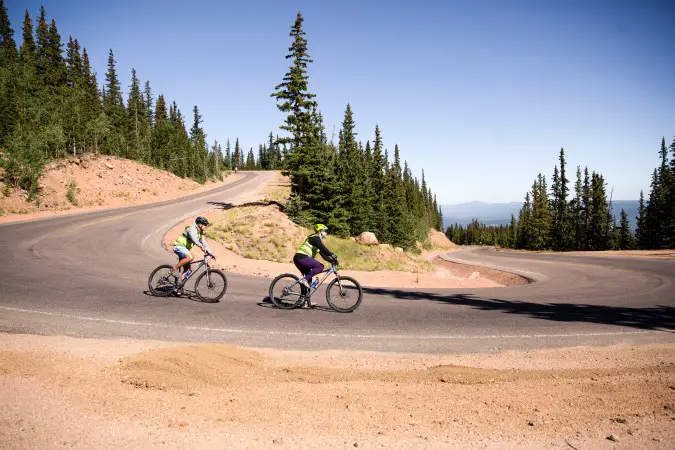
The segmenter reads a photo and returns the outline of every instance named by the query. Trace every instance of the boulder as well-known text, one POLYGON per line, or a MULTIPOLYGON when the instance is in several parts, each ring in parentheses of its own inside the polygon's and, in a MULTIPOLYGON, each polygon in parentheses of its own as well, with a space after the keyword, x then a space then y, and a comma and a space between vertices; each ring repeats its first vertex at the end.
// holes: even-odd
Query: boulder
POLYGON ((379 242, 376 237, 374 233, 370 232, 363 232, 358 236, 356 237, 356 241, 361 244, 366 245, 377 245, 379 242))
POLYGON ((399 247, 395 247, 394 250, 397 252, 402 252, 404 251, 403 248, 399 247))

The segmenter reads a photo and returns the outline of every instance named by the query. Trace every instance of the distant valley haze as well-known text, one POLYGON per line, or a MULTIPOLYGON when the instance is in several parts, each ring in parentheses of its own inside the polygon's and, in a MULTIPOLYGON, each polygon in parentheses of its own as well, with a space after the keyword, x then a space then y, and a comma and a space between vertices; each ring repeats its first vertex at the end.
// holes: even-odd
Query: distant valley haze
MULTIPOLYGON (((477 219, 482 223, 488 225, 506 225, 511 223, 511 214, 517 219, 524 202, 516 202, 496 203, 476 201, 453 204, 441 205, 443 216, 443 227, 444 229, 453 224, 468 225, 473 219, 477 219)), ((638 213, 639 205, 639 200, 614 200, 612 203, 614 215, 618 224, 622 207, 626 211, 631 227, 634 227, 635 219, 638 213)))

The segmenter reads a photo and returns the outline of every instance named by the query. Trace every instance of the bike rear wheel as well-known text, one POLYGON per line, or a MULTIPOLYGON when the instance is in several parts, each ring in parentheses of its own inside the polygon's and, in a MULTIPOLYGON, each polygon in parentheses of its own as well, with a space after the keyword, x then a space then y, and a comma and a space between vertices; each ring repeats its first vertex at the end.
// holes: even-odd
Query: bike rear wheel
POLYGON ((360 284, 353 278, 345 276, 341 276, 332 280, 328 285, 326 289, 326 299, 329 306, 335 311, 343 313, 353 312, 361 303, 363 294, 360 284))
POLYGON ((305 300, 306 288, 297 282, 299 278, 296 275, 287 273, 278 276, 271 282, 269 290, 269 296, 274 305, 281 309, 292 309, 301 306, 305 300))
POLYGON ((158 266, 151 274, 148 280, 148 288, 153 295, 160 297, 165 297, 170 295, 174 290, 176 277, 171 274, 173 266, 167 264, 158 266))
POLYGON ((227 289, 227 279, 225 273, 218 269, 210 269, 207 277, 207 272, 200 274, 195 283, 195 292, 200 301, 207 303, 217 303, 223 296, 227 289))

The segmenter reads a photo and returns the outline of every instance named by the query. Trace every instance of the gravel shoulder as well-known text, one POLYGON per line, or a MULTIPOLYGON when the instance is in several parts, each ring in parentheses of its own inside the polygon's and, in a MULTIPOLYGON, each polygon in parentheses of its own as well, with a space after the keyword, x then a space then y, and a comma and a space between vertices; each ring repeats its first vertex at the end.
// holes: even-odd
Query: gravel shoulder
POLYGON ((481 447, 486 448, 666 448, 675 437, 675 345, 622 346, 466 355, 435 355, 329 351, 317 352, 252 349, 216 344, 189 344, 132 340, 97 340, 66 337, 0 334, 0 394, 4 400, 0 413, 0 438, 3 448, 100 447, 144 447, 157 446, 207 448, 239 447, 320 448, 364 447, 447 448, 481 447))

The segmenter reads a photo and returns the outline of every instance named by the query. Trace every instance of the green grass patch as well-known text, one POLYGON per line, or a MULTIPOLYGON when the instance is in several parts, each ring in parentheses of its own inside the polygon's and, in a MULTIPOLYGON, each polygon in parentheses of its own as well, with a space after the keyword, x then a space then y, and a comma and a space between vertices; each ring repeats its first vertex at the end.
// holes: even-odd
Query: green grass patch
POLYGON ((72 205, 77 206, 78 206, 78 203, 77 196, 80 192, 80 190, 75 180, 71 180, 68 184, 66 196, 68 200, 72 205))
MULTIPOLYGON (((280 262, 291 262, 294 255, 304 240, 311 234, 310 230, 293 224, 278 212, 275 207, 244 207, 230 209, 214 220, 207 233, 209 238, 217 241, 233 252, 250 259, 265 260, 280 262), (269 213, 273 211, 274 215, 270 218, 269 213), (276 222, 273 217, 279 218, 276 222)), ((392 246, 365 246, 351 240, 329 236, 326 241, 326 247, 339 256, 342 269, 369 271, 385 270, 390 271, 422 272, 434 270, 432 265, 415 257, 413 253, 397 251, 392 246)), ((323 262, 321 256, 316 257, 323 262)))

